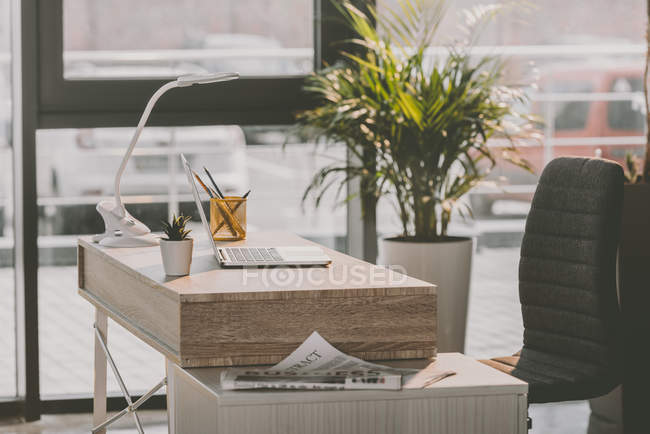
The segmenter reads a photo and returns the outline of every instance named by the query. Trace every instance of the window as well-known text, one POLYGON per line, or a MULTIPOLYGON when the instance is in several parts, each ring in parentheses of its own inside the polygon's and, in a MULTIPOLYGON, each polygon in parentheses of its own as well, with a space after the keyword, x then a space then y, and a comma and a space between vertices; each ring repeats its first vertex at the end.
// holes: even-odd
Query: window
POLYGON ((65 0, 63 9, 64 27, 64 74, 67 79, 92 78, 144 78, 177 76, 183 74, 211 71, 236 71, 245 76, 266 76, 303 75, 313 70, 314 54, 313 31, 313 3, 303 0, 288 0, 280 2, 223 0, 217 1, 140 0, 136 2, 121 0, 108 2, 101 0, 65 0))
MULTIPOLYGON (((553 123, 555 131, 566 131, 564 130, 576 131, 585 130, 592 105, 590 101, 560 101, 554 104, 554 110, 553 123)), ((548 93, 574 93, 579 94, 590 93, 594 91, 592 84, 588 81, 579 81, 562 81, 552 82, 548 89, 548 93)))
MULTIPOLYGON (((525 221, 539 174, 551 159, 562 155, 599 156, 623 163, 626 153, 643 154, 645 115, 643 106, 642 77, 645 52, 645 5, 642 1, 618 2, 586 0, 560 3, 548 0, 535 2, 534 9, 529 12, 517 7, 501 15, 487 27, 474 50, 478 54, 502 54, 508 59, 507 80, 524 84, 529 97, 529 110, 541 116, 545 123, 539 127, 544 139, 521 148, 521 154, 536 168, 536 175, 531 175, 510 165, 498 164, 485 184, 473 189, 465 198, 473 208, 474 218, 466 220, 455 214, 449 233, 475 237, 477 249, 473 257, 473 272, 467 326, 466 353, 479 358, 510 354, 521 349, 523 328, 518 293, 517 270, 525 221)), ((532 405, 530 411, 539 432, 555 432, 560 428, 552 425, 555 418, 562 419, 562 429, 572 432, 586 432, 589 411, 586 402, 580 402, 571 407, 553 406, 549 411, 559 414, 539 413, 542 409, 532 405)), ((438 44, 463 36, 455 30, 460 9, 485 3, 477 0, 450 1, 447 17, 440 27, 438 44)), ((400 222, 390 204, 380 202, 377 214, 378 236, 392 236, 401 233, 400 222)), ((429 51, 432 56, 445 47, 435 46, 429 51)))
POLYGON ((642 134, 645 124, 645 108, 642 94, 643 90, 641 71, 638 71, 638 74, 634 76, 621 76, 615 77, 610 88, 610 92, 623 93, 636 93, 636 96, 629 100, 615 101, 611 101, 607 103, 607 110, 608 126, 613 130, 619 130, 631 134, 642 134))
MULTIPOLYGON (((37 419, 42 412, 73 411, 90 407, 91 308, 76 295, 74 247, 77 236, 102 231, 102 223, 93 207, 99 198, 111 194, 113 171, 107 168, 117 163, 147 100, 165 81, 180 74, 230 68, 238 69, 242 79, 213 86, 196 86, 167 94, 157 105, 122 182, 128 210, 156 230, 161 217, 175 211, 193 212, 184 178, 180 184, 179 151, 218 170, 226 188, 239 192, 250 185, 249 222, 252 228, 290 229, 332 247, 346 249, 346 207, 334 209, 326 204, 317 211, 308 205, 302 213, 301 196, 307 180, 322 162, 345 155, 322 155, 298 138, 283 146, 285 126, 293 122, 295 112, 313 103, 302 90, 304 75, 339 56, 332 43, 349 37, 337 17, 333 3, 317 0, 290 0, 279 2, 221 0, 217 2, 184 0, 180 2, 144 0, 140 2, 84 0, 20 0, 19 4, 22 33, 22 88, 23 141, 17 160, 21 163, 24 206, 18 227, 38 227, 38 232, 18 231, 25 240, 19 259, 26 269, 18 275, 24 285, 24 310, 28 317, 38 309, 40 325, 25 320, 26 331, 20 342, 32 361, 38 352, 40 368, 27 364, 20 374, 22 409, 27 420, 37 419), (53 338, 72 329, 79 326, 88 332, 64 343, 53 338)), ((134 392, 149 385, 158 372, 147 368, 158 354, 141 348, 129 358, 132 343, 117 328, 110 334, 125 343, 115 345, 116 358, 134 392), (126 366, 131 358, 141 366, 126 366)), ((7 204, 6 189, 12 190, 3 181, 0 199, 7 204)), ((9 370, 3 370, 14 383, 17 376, 9 370)))
MULTIPOLYGON (((346 250, 346 207, 336 207, 333 195, 327 196, 317 210, 310 203, 302 204, 300 199, 314 172, 333 158, 344 158, 345 150, 334 147, 322 151, 294 136, 285 146, 286 128, 279 126, 229 126, 149 127, 144 130, 122 180, 121 189, 127 209, 156 232, 162 231, 160 221, 179 211, 194 218, 190 225, 200 242, 203 232, 179 156, 183 152, 194 168, 208 167, 225 194, 242 194, 251 188, 247 206, 248 231, 287 230, 335 249, 346 250)), ((88 394, 92 392, 92 327, 95 309, 76 293, 76 240, 78 236, 103 232, 103 223, 95 208, 97 202, 113 193, 113 180, 134 128, 40 130, 37 137, 37 149, 39 228, 39 302, 41 393, 43 397, 66 394, 88 394)), ((164 376, 163 357, 123 329, 111 322, 108 343, 131 393, 144 392, 164 376)), ((109 391, 118 392, 117 383, 109 377, 109 391)))
POLYGON ((39 125, 44 128, 112 126, 135 125, 144 105, 153 92, 167 80, 180 74, 204 72, 216 68, 241 68, 242 78, 238 81, 168 93, 158 104, 149 124, 168 125, 172 123, 188 125, 223 124, 275 124, 292 122, 294 110, 310 105, 310 100, 302 91, 303 76, 331 54, 323 51, 337 36, 332 24, 314 20, 314 11, 329 17, 333 6, 295 0, 290 2, 256 2, 256 11, 247 3, 248 16, 241 20, 240 2, 176 2, 125 2, 122 8, 113 6, 121 3, 85 0, 30 0, 38 3, 39 23, 47 27, 47 32, 41 32, 39 40, 39 125), (291 19, 278 22, 266 20, 262 15, 276 16, 290 10, 291 19), (116 22, 132 24, 118 30, 112 26, 116 22), (225 9, 233 11, 228 20, 222 21, 225 9), (290 29, 293 39, 285 36, 290 29))
MULTIPOLYGON (((89 393, 91 380, 88 360, 76 365, 71 355, 91 356, 90 307, 75 294, 73 245, 77 235, 99 232, 103 226, 93 206, 99 198, 111 194, 111 172, 106 167, 116 164, 148 98, 170 76, 219 68, 238 68, 244 77, 238 81, 168 93, 158 105, 124 179, 127 208, 154 229, 160 216, 176 210, 193 210, 174 165, 178 151, 206 161, 226 175, 223 181, 239 192, 250 186, 249 223, 256 228, 289 229, 340 250, 346 241, 346 208, 332 208, 332 197, 317 211, 308 204, 303 215, 300 200, 304 183, 328 158, 344 158, 344 154, 321 155, 295 138, 283 149, 283 126, 292 122, 294 112, 313 103, 301 90, 303 75, 319 67, 322 61, 335 62, 338 48, 332 42, 350 37, 334 16, 335 8, 326 0, 249 1, 95 0, 21 0, 23 33, 34 36, 23 41, 24 88, 29 91, 22 110, 29 126, 18 161, 27 169, 36 156, 38 170, 24 170, 26 183, 38 184, 37 195, 28 187, 24 200, 34 212, 21 217, 31 227, 38 226, 38 241, 30 238, 21 259, 35 263, 37 247, 41 262, 38 295, 35 281, 26 282, 27 304, 39 304, 41 372, 27 372, 32 379, 25 402, 29 419, 40 416, 38 393, 51 402, 51 393, 89 393), (67 347, 50 340, 49 330, 64 331, 73 324, 88 331, 67 347), (78 304, 56 313, 60 296, 78 304), (219 141, 229 130, 244 140, 219 141), (207 151, 201 136, 206 134, 215 145, 207 151), (226 163, 213 158, 226 154, 226 163), (56 382, 69 378, 68 387, 56 382), (128 24, 113 28, 115 22, 128 24)), ((510 58, 509 75, 543 83, 556 70, 629 64, 640 70, 644 53, 645 16, 642 1, 620 2, 598 0, 557 3, 549 0, 537 2, 531 14, 519 10, 502 16, 482 37, 478 51, 504 54, 510 58)), ((481 186, 466 197, 475 210, 476 220, 464 222, 457 217, 451 232, 477 235, 479 251, 475 257, 475 284, 470 304, 467 351, 474 356, 490 356, 516 349, 521 340, 515 277, 519 243, 536 176, 500 165, 493 174, 497 187, 481 186), (515 322, 484 328, 478 319, 497 312, 515 322)), ((545 117, 544 140, 522 150, 539 172, 552 157, 570 154, 595 155, 622 161, 625 151, 638 149, 644 142, 635 122, 626 138, 616 127, 624 116, 603 111, 599 123, 613 131, 564 129, 553 124, 559 111, 580 120, 585 107, 618 101, 631 104, 613 111, 637 110, 638 93, 633 82, 630 91, 607 81, 604 86, 566 92, 530 89, 531 108, 545 117)), ((13 252, 11 212, 11 183, 0 177, 0 273, 0 278, 14 275, 10 264, 1 261, 13 252)), ((149 386, 155 372, 128 365, 131 342, 115 349, 117 362, 135 389, 149 386)), ((0 353, 0 384, 15 385, 15 351, 0 353)), ((440 34, 454 37, 459 8, 480 3, 474 0, 454 1, 440 34)), ((380 204, 376 219, 380 234, 393 234, 398 226, 386 204, 380 204)), ((13 323, 12 291, 0 301, 0 318, 13 323)), ((158 355, 141 348, 132 357, 145 365, 158 355)), ((0 344, 14 345, 13 331, 0 330, 0 344)), ((1 165, 11 160, 11 147, 3 147, 0 133, 1 165)), ((0 26, 0 60, 8 39, 5 25, 0 26)), ((9 0, 0 0, 0 18, 7 23, 9 0)), ((39 340, 30 335, 24 343, 38 350, 39 340)), ((70 410, 65 396, 59 409, 70 410)), ((0 90, 3 105, 10 95, 0 90)), ((3 175, 14 167, 0 166, 3 175)), ((0 75, 0 87, 10 76, 0 75)))

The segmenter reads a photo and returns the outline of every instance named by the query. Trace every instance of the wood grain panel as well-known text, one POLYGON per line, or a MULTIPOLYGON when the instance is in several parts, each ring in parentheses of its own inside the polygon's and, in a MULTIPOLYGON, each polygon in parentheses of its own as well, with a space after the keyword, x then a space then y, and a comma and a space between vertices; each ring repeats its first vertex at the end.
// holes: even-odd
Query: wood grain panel
POLYGON ((436 307, 434 294, 417 296, 363 297, 339 299, 326 298, 322 299, 274 300, 261 302, 200 303, 183 304, 181 308, 181 355, 184 364, 190 359, 220 358, 223 365, 229 365, 226 355, 238 364, 261 364, 279 361, 293 350, 314 331, 317 331, 340 350, 373 360, 384 359, 422 358, 435 356, 436 307))
POLYGON ((150 333, 146 330, 136 325, 109 306, 105 304, 85 289, 79 289, 78 294, 94 305, 97 310, 101 311, 109 317, 115 322, 149 345, 168 359, 180 365, 180 353, 161 341, 154 335, 150 333))
POLYGON ((77 245, 77 265, 78 271, 77 275, 78 281, 78 288, 85 288, 85 284, 84 279, 85 271, 84 273, 85 267, 84 259, 85 251, 81 245, 77 245))
MULTIPOLYGON (((294 345, 291 349, 274 355, 266 355, 262 354, 241 356, 215 356, 202 358, 198 357, 186 357, 181 360, 173 359, 180 366, 184 368, 198 368, 217 367, 240 366, 272 365, 279 362, 294 349, 298 346, 294 345)), ((426 349, 416 350, 382 351, 350 352, 354 356, 368 361, 389 360, 395 360, 396 355, 404 359, 418 359, 436 357, 435 341, 432 344, 426 343, 426 349)))
POLYGON ((83 266, 79 271, 83 276, 80 280, 83 285, 82 289, 86 290, 89 294, 98 299, 108 310, 118 314, 136 327, 153 336, 176 352, 180 350, 180 311, 178 298, 176 302, 169 296, 162 293, 160 289, 151 285, 144 279, 139 279, 130 274, 125 273, 112 263, 106 261, 98 255, 87 249, 81 249, 83 256, 82 262, 83 266))

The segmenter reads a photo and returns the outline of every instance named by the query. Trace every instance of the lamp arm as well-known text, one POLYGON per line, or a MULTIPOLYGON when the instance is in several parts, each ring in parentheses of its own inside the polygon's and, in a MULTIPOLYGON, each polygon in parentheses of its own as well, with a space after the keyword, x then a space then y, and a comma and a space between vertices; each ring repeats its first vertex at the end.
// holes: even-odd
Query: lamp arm
POLYGON ((138 124, 126 153, 125 154, 115 178, 114 184, 115 198, 115 205, 114 212, 118 212, 122 214, 121 217, 126 216, 126 211, 122 203, 120 192, 120 181, 127 164, 133 152, 135 146, 153 108, 160 97, 169 90, 178 86, 178 82, 174 80, 163 85, 154 93, 148 102, 138 124))

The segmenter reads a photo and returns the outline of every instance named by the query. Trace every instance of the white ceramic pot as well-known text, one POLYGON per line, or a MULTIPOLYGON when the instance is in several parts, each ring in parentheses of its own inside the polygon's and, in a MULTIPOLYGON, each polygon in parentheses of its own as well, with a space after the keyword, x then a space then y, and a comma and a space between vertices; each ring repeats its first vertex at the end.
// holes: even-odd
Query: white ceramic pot
POLYGON ((169 241, 161 238, 160 242, 160 246, 163 264, 166 275, 173 276, 183 276, 189 274, 192 259, 193 239, 188 239, 180 241, 169 241))
POLYGON ((439 242, 425 242, 405 241, 390 238, 382 240, 380 255, 382 264, 403 267, 408 275, 437 285, 437 346, 438 352, 464 352, 466 326, 473 246, 472 238, 454 237, 448 237, 448 240, 439 242))

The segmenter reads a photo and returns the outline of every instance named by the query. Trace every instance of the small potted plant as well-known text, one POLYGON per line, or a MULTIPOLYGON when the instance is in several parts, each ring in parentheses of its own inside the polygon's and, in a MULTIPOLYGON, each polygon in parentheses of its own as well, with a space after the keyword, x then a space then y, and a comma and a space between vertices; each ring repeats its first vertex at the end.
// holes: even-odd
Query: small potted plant
POLYGON ((166 237, 161 238, 160 242, 161 252, 165 274, 172 276, 183 276, 189 274, 192 259, 193 239, 188 237, 191 230, 186 229, 186 224, 192 217, 181 215, 177 217, 174 214, 170 222, 163 221, 163 230, 166 237))

